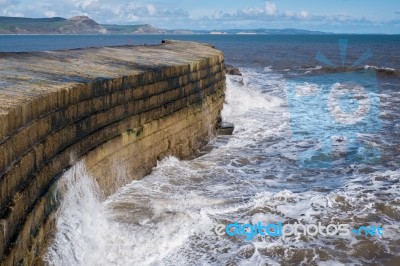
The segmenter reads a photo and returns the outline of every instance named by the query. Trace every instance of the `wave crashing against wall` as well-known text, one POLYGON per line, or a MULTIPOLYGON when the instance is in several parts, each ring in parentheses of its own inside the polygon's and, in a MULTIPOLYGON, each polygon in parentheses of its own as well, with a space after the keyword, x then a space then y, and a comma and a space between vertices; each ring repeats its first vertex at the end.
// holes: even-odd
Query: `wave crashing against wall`
POLYGON ((139 178, 149 173, 158 160, 170 154, 185 159, 207 142, 218 126, 225 93, 225 69, 223 53, 208 45, 189 42, 165 41, 162 45, 133 47, 129 46, 80 49, 49 52, 0 53, 0 177, 0 259, 7 265, 28 265, 34 263, 55 230, 56 210, 62 198, 58 183, 59 177, 78 160, 83 160, 87 169, 95 178, 103 195, 108 195, 130 180, 139 178), (116 168, 125 168, 124 178, 114 174, 116 168))

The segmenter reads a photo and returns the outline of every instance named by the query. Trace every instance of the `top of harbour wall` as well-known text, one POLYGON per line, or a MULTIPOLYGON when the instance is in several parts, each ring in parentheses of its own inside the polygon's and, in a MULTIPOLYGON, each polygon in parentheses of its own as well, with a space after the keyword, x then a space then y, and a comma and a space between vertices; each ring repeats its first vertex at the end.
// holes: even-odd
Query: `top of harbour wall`
POLYGON ((187 69, 182 72, 195 71, 207 64, 213 65, 223 62, 223 53, 210 45, 192 42, 170 41, 163 41, 161 45, 124 46, 89 48, 54 51, 36 52, 0 53, 0 142, 20 127, 44 113, 61 108, 75 101, 79 101, 80 96, 89 93, 87 84, 93 84, 93 92, 100 91, 106 92, 115 90, 114 86, 134 86, 138 81, 129 80, 129 84, 125 84, 127 77, 138 77, 144 73, 145 83, 152 83, 152 73, 157 73, 159 79, 168 78, 169 75, 180 74, 174 67, 181 66, 187 69), (111 84, 106 82, 121 77, 119 84, 111 84))

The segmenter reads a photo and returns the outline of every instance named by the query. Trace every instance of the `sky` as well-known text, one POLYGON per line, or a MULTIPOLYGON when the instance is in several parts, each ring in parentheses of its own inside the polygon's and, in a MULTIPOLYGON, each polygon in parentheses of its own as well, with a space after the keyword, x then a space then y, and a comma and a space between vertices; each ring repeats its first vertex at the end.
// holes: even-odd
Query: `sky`
POLYGON ((0 16, 49 17, 63 17, 68 18, 79 15, 85 15, 90 17, 101 24, 150 24, 158 28, 171 29, 206 29, 211 30, 234 29, 249 29, 260 28, 275 29, 292 28, 341 33, 391 33, 400 34, 400 0, 268 0, 243 0, 239 1, 233 0, 187 0, 183 1, 173 0, 144 0, 140 1, 112 0, 0 0, 0 16))

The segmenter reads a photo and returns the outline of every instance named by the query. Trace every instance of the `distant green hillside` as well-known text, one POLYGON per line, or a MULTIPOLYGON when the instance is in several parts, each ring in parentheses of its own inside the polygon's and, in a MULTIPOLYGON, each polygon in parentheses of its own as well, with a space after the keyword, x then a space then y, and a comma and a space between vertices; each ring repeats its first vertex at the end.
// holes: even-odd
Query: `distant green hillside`
POLYGON ((88 34, 135 34, 163 34, 168 32, 164 30, 155 28, 148 24, 138 25, 101 25, 88 17, 84 16, 79 16, 67 19, 61 17, 45 18, 34 18, 12 17, 0 17, 0 34, 88 34))
POLYGON ((110 32, 117 34, 129 34, 136 31, 141 27, 150 26, 148 25, 111 25, 103 24, 102 26, 104 27, 110 32))
POLYGON ((67 19, 61 17, 45 18, 34 18, 12 17, 0 17, 0 34, 69 34, 92 33, 107 33, 106 29, 101 26, 97 23, 91 19, 85 16, 79 16, 67 19))
POLYGON ((35 32, 53 32, 62 27, 68 25, 68 20, 64 18, 59 17, 49 18, 41 18, 35 19, 31 18, 11 17, 0 17, 0 32, 16 32, 20 31, 35 32))

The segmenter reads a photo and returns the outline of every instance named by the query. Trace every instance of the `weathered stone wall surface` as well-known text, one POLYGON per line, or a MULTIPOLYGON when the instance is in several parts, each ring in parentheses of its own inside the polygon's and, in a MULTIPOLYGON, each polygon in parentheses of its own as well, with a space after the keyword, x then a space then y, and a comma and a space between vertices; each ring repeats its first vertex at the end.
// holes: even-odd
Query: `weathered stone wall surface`
POLYGON ((62 198, 56 186, 63 172, 78 160, 84 160, 88 169, 95 177, 104 195, 108 195, 125 182, 142 177, 151 171, 158 159, 170 155, 187 158, 208 141, 217 128, 224 99, 225 85, 225 70, 223 53, 208 45, 188 42, 176 42, 169 41, 157 46, 131 46, 79 49, 52 52, 0 53, 0 261, 6 265, 29 265, 41 263, 37 258, 54 232, 56 217, 55 211, 62 198), (126 176, 122 181, 116 177, 115 170, 122 166, 126 176))

